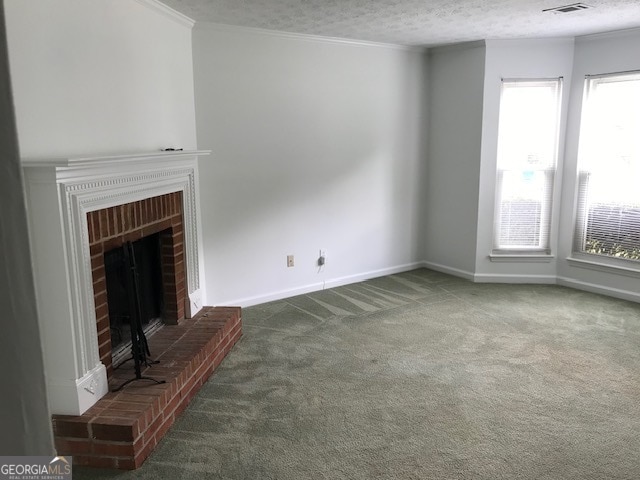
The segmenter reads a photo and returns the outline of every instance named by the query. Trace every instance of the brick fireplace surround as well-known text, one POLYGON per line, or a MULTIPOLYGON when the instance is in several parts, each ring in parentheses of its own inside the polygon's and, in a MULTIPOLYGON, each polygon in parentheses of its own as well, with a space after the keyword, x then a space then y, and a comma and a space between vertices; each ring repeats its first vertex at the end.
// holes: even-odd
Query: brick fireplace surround
POLYGON ((199 237, 198 158, 209 151, 178 151, 122 155, 52 159, 23 159, 41 334, 43 341, 48 396, 51 410, 56 449, 59 455, 71 455, 76 465, 129 469, 139 467, 242 334, 240 307, 202 307, 202 288, 201 241, 199 237), (132 361, 113 370, 104 260, 105 252, 154 233, 160 233, 165 325, 148 339, 152 357, 160 363, 143 368, 142 375, 165 381, 162 385, 139 379, 115 393, 113 388, 134 377, 132 361))
POLYGON ((166 324, 176 324, 185 319, 186 288, 185 282, 184 241, 182 218, 182 195, 180 191, 168 194, 99 210, 87 213, 87 222, 91 260, 94 299, 97 324, 99 356, 107 371, 107 377, 110 378, 113 372, 111 353, 111 341, 104 253, 122 246, 127 242, 132 242, 156 233, 160 233, 162 279, 164 304, 162 321, 166 324))

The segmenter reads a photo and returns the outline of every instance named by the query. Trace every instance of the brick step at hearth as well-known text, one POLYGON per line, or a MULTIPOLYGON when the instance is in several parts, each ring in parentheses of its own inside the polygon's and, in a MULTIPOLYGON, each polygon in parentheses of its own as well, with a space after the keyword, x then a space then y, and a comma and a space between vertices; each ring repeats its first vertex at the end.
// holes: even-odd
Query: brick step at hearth
MULTIPOLYGON (((59 455, 71 455, 75 465, 81 465, 108 468, 135 469, 141 465, 209 377, 242 335, 241 309, 237 307, 204 307, 194 318, 184 320, 178 325, 166 325, 149 339, 149 345, 153 358, 161 362, 143 369, 142 374, 166 382, 162 384, 155 384, 146 380, 140 380, 130 383, 118 392, 110 392, 81 416, 53 415, 53 424, 56 449, 59 455)), ((113 389, 134 376, 133 363, 129 363, 114 371, 109 386, 113 389)))

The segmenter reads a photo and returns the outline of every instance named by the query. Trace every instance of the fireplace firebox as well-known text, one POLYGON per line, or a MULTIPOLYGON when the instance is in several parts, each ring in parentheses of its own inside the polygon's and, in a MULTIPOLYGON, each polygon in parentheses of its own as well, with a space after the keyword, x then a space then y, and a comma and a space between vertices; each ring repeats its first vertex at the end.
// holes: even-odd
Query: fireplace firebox
POLYGON ((177 324, 186 317, 186 295, 184 255, 183 201, 181 191, 94 211, 87 214, 87 221, 92 267, 93 290, 97 327, 98 348, 101 362, 105 365, 108 379, 113 375, 113 364, 120 364, 130 352, 127 348, 127 335, 130 315, 122 261, 124 244, 132 241, 139 263, 140 299, 144 321, 150 329, 157 325, 159 320, 168 324, 177 324))
POLYGON ((130 256, 125 245, 105 252, 104 256, 110 329, 112 361, 115 369, 131 356, 131 329, 136 328, 135 319, 136 312, 131 311, 131 297, 135 296, 139 306, 140 318, 140 325, 146 337, 150 336, 162 325, 163 307, 163 279, 160 252, 160 239, 159 234, 153 234, 131 243, 131 248, 134 254, 136 270, 137 288, 132 292, 130 256))

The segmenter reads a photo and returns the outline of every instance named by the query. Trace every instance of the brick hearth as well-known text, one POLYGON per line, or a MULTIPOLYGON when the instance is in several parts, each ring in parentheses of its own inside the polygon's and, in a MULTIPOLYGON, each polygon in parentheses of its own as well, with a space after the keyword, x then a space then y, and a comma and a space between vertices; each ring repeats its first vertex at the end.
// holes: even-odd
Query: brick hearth
MULTIPOLYGON (((183 320, 179 325, 166 325, 148 340, 152 356, 161 362, 144 369, 143 374, 167 382, 159 385, 145 380, 139 380, 128 385, 118 392, 110 392, 81 416, 53 415, 53 424, 56 449, 59 455, 71 455, 75 465, 125 469, 136 469, 142 464, 214 370, 242 335, 241 309, 237 307, 206 307, 192 319, 183 320)), ((132 361, 115 370, 110 380, 111 389, 134 376, 132 361)))

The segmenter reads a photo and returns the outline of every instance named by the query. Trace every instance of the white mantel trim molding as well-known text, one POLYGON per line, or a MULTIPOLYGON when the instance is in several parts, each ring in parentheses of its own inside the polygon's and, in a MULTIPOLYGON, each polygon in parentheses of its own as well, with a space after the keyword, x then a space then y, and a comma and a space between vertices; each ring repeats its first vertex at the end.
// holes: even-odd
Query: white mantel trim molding
POLYGON ((191 315, 197 313, 203 306, 201 233, 199 229, 198 156, 209 155, 209 151, 179 151, 107 156, 77 157, 62 159, 24 159, 25 186, 29 211, 31 246, 33 254, 39 315, 44 346, 45 366, 51 411, 58 414, 80 415, 108 392, 106 370, 99 358, 87 221, 88 212, 180 191, 183 195, 183 218, 188 297, 191 315))

